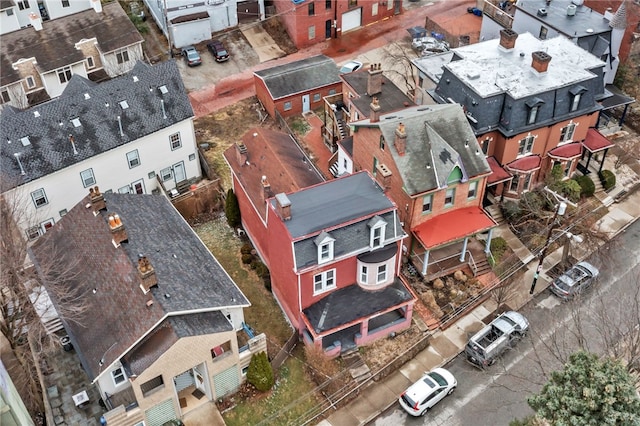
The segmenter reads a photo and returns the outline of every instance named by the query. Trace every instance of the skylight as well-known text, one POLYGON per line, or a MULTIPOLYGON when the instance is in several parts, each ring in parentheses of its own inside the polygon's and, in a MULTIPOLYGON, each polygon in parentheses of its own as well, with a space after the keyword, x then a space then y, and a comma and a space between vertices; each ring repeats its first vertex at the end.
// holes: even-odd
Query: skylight
POLYGON ((126 109, 129 108, 129 106, 126 100, 122 100, 124 101, 119 102, 119 104, 124 111, 126 109))
POLYGON ((79 118, 75 118, 71 119, 72 124, 76 127, 76 128, 81 126, 81 122, 80 122, 79 118))
POLYGON ((164 94, 168 93, 168 89, 167 89, 166 85, 163 85, 159 87, 160 92, 164 95, 164 94))
POLYGON ((20 140, 23 146, 29 146, 31 144, 28 136, 21 138, 20 140))

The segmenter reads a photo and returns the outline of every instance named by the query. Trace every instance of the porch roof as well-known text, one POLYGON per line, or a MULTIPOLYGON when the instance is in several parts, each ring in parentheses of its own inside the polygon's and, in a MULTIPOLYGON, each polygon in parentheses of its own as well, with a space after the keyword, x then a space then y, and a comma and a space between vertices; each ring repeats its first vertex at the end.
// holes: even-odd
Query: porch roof
POLYGON ((498 162, 493 156, 486 158, 491 170, 491 174, 487 180, 487 186, 495 185, 502 182, 506 181, 512 178, 512 175, 505 170, 498 162))
POLYGON ((582 153, 582 144, 578 143, 571 143, 569 144, 563 145, 555 148, 548 152, 548 155, 554 158, 558 158, 567 159, 574 158, 578 156, 582 153))
POLYGON ((597 129, 591 128, 587 131, 587 135, 585 139, 582 143, 591 153, 598 152, 607 148, 614 146, 614 143, 608 139, 601 133, 597 129))
POLYGON ((454 210, 438 216, 419 225, 411 230, 412 232, 420 242, 425 249, 432 249, 444 244, 455 241, 470 235, 485 231, 498 225, 484 210, 476 206, 454 210))
POLYGON ((394 283, 379 291, 368 291, 355 284, 334 291, 327 296, 303 310, 302 314, 315 333, 322 334, 342 326, 350 325, 355 321, 360 320, 390 309, 404 305, 415 300, 413 295, 397 276, 394 283))
POLYGON ((538 155, 530 155, 517 159, 506 166, 510 170, 514 170, 518 171, 527 172, 539 169, 541 164, 541 157, 538 155))

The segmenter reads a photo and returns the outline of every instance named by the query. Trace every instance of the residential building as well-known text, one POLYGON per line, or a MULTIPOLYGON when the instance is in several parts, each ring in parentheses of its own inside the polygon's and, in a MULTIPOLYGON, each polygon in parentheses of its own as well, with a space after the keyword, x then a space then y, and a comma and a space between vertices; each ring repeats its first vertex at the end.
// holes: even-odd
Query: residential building
POLYGON ((0 34, 4 34, 33 25, 34 27, 39 22, 53 20, 88 10, 93 9, 99 13, 102 6, 101 0, 4 0, 0 2, 0 34))
MULTIPOLYGON (((552 167, 560 166, 567 179, 580 167, 586 169, 594 154, 608 149, 612 144, 595 143, 594 138, 599 138, 597 131, 589 131, 597 122, 602 107, 597 101, 606 96, 603 78, 605 62, 561 36, 541 41, 529 33, 519 34, 510 29, 500 30, 500 39, 485 41, 471 46, 459 47, 437 59, 421 58, 413 61, 423 81, 432 76, 437 81, 435 89, 426 91, 420 86, 418 96, 432 96, 438 103, 458 103, 462 106, 483 152, 489 159, 493 172, 488 184, 490 193, 502 197, 516 198, 542 182, 552 167)), ((603 156, 598 159, 601 168, 603 156)))
POLYGON ((191 0, 172 0, 168 1, 144 0, 144 2, 157 25, 167 38, 171 46, 178 48, 211 39, 211 34, 228 29, 242 23, 265 19, 264 0, 209 0, 198 2, 191 0))
POLYGON ((339 93, 342 83, 335 62, 329 57, 322 55, 318 55, 309 58, 254 72, 254 83, 257 97, 271 117, 276 117, 276 111, 280 116, 285 117, 301 114, 317 108, 323 105, 323 97, 339 93))
POLYGON ((240 206, 243 227, 270 271, 272 291, 289 321, 306 343, 323 349, 328 356, 335 356, 347 350, 409 327, 416 298, 400 274, 402 240, 406 237, 399 222, 397 208, 368 173, 364 172, 322 183, 320 175, 311 168, 310 162, 285 133, 279 136, 263 129, 225 151, 225 157, 232 171, 233 184, 240 206))
POLYGON ((37 238, 70 210, 86 193, 87 189, 98 185, 102 192, 134 193, 141 194, 162 191, 176 194, 201 176, 193 124, 194 115, 175 61, 168 61, 151 66, 140 62, 126 75, 97 84, 75 74, 59 98, 22 111, 7 106, 0 114, 0 161, 2 176, 2 195, 22 204, 17 210, 16 221, 29 239, 37 238))
POLYGON ((19 393, 16 388, 10 375, 0 358, 0 424, 7 426, 34 426, 34 423, 29 414, 19 393))
POLYGON ((277 1, 273 2, 277 14, 284 25, 289 36, 298 49, 303 48, 331 38, 338 38, 344 33, 367 26, 401 13, 402 9, 402 1, 398 0, 368 1, 362 0, 293 0, 289 1, 277 1))
MULTIPOLYGON (((12 105, 17 108, 23 109, 59 96, 75 74, 93 81, 102 81, 126 73, 134 67, 137 61, 143 59, 142 43, 143 39, 125 12, 117 1, 101 5, 100 1, 91 1, 94 7, 53 20, 43 21, 42 17, 34 13, 30 14, 31 26, 9 32, 3 32, 0 48, 0 59, 2 66, 2 73, 0 77, 0 106, 12 105)), ((35 1, 18 1, 18 5, 31 4, 30 8, 25 10, 37 9, 35 1)), ((85 3, 89 5, 89 1, 66 1, 68 5, 76 6, 85 3)), ((45 6, 60 5, 60 2, 37 2, 45 6)), ((0 16, 4 17, 10 8, 2 12, 0 16)))
POLYGON ((156 425, 180 418, 202 404, 211 403, 236 390, 242 382, 252 354, 266 350, 265 335, 249 337, 243 333, 243 310, 251 304, 218 262, 164 195, 104 194, 92 191, 31 247, 30 253, 37 271, 63 321, 65 329, 87 375, 98 388, 108 411, 104 415, 107 424, 132 426, 141 424, 156 425), (73 299, 74 314, 70 314, 69 298, 73 299), (201 396, 197 399, 190 396, 195 392, 201 396))

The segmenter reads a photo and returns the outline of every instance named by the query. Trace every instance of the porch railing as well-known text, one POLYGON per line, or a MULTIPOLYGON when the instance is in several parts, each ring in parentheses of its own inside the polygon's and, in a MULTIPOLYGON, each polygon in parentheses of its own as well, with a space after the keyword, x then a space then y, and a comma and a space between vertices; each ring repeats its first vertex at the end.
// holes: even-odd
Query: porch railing
MULTIPOLYGON (((459 258, 461 254, 457 253, 438 259, 429 262, 425 276, 429 280, 435 279, 447 274, 456 269, 460 269, 460 265, 466 265, 470 267, 474 276, 476 275, 478 268, 474 258, 470 250, 465 250, 465 256, 466 261, 456 263, 451 261, 452 259, 459 258)), ((411 258, 412 262, 418 274, 422 275, 423 261, 423 254, 412 253, 411 258)))

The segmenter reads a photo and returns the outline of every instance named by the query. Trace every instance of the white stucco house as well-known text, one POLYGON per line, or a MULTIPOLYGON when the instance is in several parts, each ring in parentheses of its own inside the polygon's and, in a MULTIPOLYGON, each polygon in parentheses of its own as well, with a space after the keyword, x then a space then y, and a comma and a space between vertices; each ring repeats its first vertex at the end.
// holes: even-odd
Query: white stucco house
POLYGON ((0 3, 0 34, 5 34, 32 25, 32 14, 44 21, 53 20, 91 9, 98 11, 101 7, 101 0, 2 0, 0 3))
POLYGON ((127 74, 98 85, 78 75, 73 76, 62 94, 56 99, 22 111, 9 106, 0 113, 0 163, 2 194, 20 205, 16 221, 28 239, 35 239, 61 218, 96 185, 102 193, 111 192, 145 194, 171 191, 181 182, 196 181, 201 175, 193 123, 194 115, 175 61, 169 61, 152 66, 140 62, 127 74))
MULTIPOLYGON (((130 71, 143 56, 142 44, 144 40, 118 2, 114 1, 103 5, 98 1, 84 10, 55 19, 45 20, 38 14, 30 11, 29 25, 23 28, 22 23, 12 31, 8 32, 3 28, 0 58, 2 69, 0 76, 0 107, 11 105, 17 108, 26 108, 56 97, 62 93, 75 74, 96 82, 106 80, 130 71)), ((18 6, 0 10, 0 22, 8 19, 7 13, 18 6)), ((72 1, 71 5, 75 8, 80 4, 90 2, 72 1)), ((21 5, 30 3, 26 1, 12 2, 21 5)), ((34 6, 22 11, 38 8, 34 6)))

